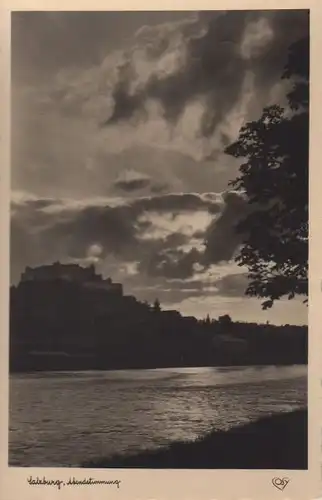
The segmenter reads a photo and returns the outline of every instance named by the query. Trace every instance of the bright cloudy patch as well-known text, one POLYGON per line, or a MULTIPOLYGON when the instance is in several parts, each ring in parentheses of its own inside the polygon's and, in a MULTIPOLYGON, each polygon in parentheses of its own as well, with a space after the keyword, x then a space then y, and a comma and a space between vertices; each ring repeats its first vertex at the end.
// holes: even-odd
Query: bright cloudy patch
POLYGON ((99 244, 95 243, 91 245, 90 245, 88 249, 88 256, 90 256, 94 258, 99 258, 103 250, 102 246, 99 244))
POLYGON ((229 261, 225 262, 222 262, 216 265, 212 265, 206 269, 200 267, 196 264, 196 271, 193 279, 198 279, 214 283, 218 283, 218 280, 222 279, 230 275, 244 275, 247 271, 247 269, 238 265, 233 261, 229 261))
POLYGON ((280 300, 274 305, 274 309, 263 311, 261 307, 260 301, 251 298, 239 297, 225 297, 217 294, 210 296, 189 297, 178 303, 165 303, 164 307, 175 310, 179 308, 183 315, 192 316, 200 318, 205 318, 208 314, 211 318, 216 319, 221 315, 229 313, 231 317, 234 321, 243 321, 247 322, 251 321, 261 323, 270 322, 274 324, 307 324, 307 307, 299 300, 288 301, 286 300, 280 300))
POLYGON ((259 57, 269 42, 271 42, 274 36, 273 30, 267 18, 263 17, 257 20, 257 21, 249 23, 245 30, 243 39, 241 45, 240 50, 242 57, 246 59, 250 59, 253 57, 259 57))
MULTIPOLYGON (((138 219, 138 223, 142 225, 144 229, 140 235, 140 239, 154 239, 165 238, 173 233, 180 233, 191 238, 199 230, 202 234, 213 219, 213 217, 208 211, 197 211, 199 212, 185 213, 166 213, 160 214, 156 212, 145 213, 138 219)), ((182 248, 182 246, 177 248, 182 248)))
POLYGON ((114 181, 114 186, 118 189, 127 192, 131 192, 143 189, 149 186, 150 182, 150 178, 146 175, 141 173, 134 170, 127 170, 122 172, 120 176, 114 181))

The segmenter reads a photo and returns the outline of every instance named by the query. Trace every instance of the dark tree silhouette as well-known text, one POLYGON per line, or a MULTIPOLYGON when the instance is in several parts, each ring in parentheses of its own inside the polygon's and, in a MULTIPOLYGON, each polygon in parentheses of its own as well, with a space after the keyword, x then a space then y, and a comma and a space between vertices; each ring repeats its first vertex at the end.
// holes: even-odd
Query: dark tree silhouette
POLYGON ((260 119, 246 124, 241 128, 238 140, 226 148, 226 153, 238 158, 247 159, 240 167, 241 176, 231 182, 231 186, 243 193, 251 208, 250 213, 237 224, 237 231, 243 233, 244 241, 236 260, 239 264, 248 266, 249 285, 246 291, 247 295, 266 298, 262 305, 264 309, 272 306, 274 301, 286 295, 291 300, 297 293, 307 297, 308 293, 308 158, 309 136, 309 39, 305 38, 295 43, 290 47, 288 61, 282 76, 292 88, 287 95, 288 105, 284 108, 275 104, 265 108, 260 119))
POLYGON ((230 315, 226 314, 225 315, 219 316, 218 321, 221 326, 226 327, 227 327, 231 326, 232 322, 230 315))
POLYGON ((153 307, 153 311, 156 312, 160 312, 161 310, 161 308, 160 303, 158 299, 157 298, 154 302, 153 307))

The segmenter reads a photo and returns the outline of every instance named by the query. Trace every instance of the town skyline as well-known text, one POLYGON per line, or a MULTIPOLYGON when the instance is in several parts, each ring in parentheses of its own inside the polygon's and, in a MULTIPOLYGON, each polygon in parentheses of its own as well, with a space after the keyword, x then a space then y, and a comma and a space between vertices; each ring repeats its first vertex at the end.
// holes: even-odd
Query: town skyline
MULTIPOLYGON (((94 263, 86 264, 79 264, 74 262, 66 263, 54 262, 32 267, 26 266, 19 279, 16 283, 12 284, 11 287, 15 288, 25 281, 36 281, 40 280, 49 281, 55 279, 63 279, 81 281, 88 279, 89 283, 108 285, 108 288, 114 288, 122 296, 127 294, 122 283, 117 283, 109 276, 104 276, 96 272, 96 268, 94 263)), ((215 321, 224 316, 230 316, 230 314, 221 312, 221 314, 215 316, 208 312, 203 316, 199 315, 187 314, 170 307, 168 311, 173 311, 184 317, 192 317, 198 320, 215 321)), ((232 321, 250 323, 279 325, 279 323, 272 322, 262 316, 259 322, 253 319, 252 321, 245 321, 232 318, 232 321)), ((140 299, 144 304, 148 304, 154 308, 157 303, 162 308, 162 303, 157 296, 149 302, 145 299, 140 299)), ((133 297, 137 300, 139 299, 133 295, 127 295, 133 297)), ((306 326, 306 322, 302 324, 297 326, 306 326)), ((291 325, 293 323, 285 323, 291 325)))
POLYGON ((27 267, 18 285, 10 288, 10 371, 48 370, 157 368, 171 366, 219 366, 265 364, 287 365, 307 362, 307 326, 262 324, 246 322, 234 322, 228 313, 213 319, 208 316, 202 319, 183 315, 179 311, 163 309, 158 299, 151 303, 139 301, 135 296, 124 293, 122 284, 113 282, 110 278, 106 279, 96 272, 93 264, 83 267, 77 264, 62 264, 56 262, 51 265, 32 268, 27 267))

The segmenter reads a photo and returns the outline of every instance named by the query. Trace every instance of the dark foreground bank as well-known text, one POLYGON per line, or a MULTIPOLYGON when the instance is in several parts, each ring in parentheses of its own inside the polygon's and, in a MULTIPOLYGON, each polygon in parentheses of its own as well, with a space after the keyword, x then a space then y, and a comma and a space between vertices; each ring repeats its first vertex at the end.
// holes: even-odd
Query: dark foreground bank
POLYGON ((256 422, 238 427, 225 432, 221 431, 214 431, 193 442, 180 442, 174 443, 163 449, 143 451, 135 455, 124 456, 116 455, 106 459, 103 458, 83 463, 81 467, 96 468, 120 468, 127 467, 158 468, 228 469, 307 469, 307 410, 299 410, 294 412, 264 418, 256 422))

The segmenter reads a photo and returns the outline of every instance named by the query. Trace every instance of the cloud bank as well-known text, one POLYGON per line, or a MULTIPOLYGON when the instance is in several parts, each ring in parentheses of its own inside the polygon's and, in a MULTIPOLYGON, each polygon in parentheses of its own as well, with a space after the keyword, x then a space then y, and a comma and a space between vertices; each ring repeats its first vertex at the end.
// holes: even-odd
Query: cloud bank
POLYGON ((263 106, 276 99, 281 100, 284 96, 284 83, 279 80, 287 58, 287 52, 290 44, 308 31, 308 17, 304 11, 248 11, 204 12, 175 23, 167 23, 155 26, 144 26, 136 33, 133 47, 108 54, 100 65, 74 74, 61 72, 59 82, 52 91, 51 98, 71 115, 78 114, 80 109, 87 119, 101 125, 101 132, 110 147, 121 148, 141 141, 160 147, 170 147, 200 160, 209 157, 216 158, 228 143, 235 138, 243 121, 259 113, 263 106))
MULTIPOLYGON (((182 193, 127 199, 93 199, 79 201, 64 199, 40 199, 21 193, 14 193, 12 202, 11 249, 12 278, 15 282, 26 265, 37 265, 58 260, 65 262, 74 261, 82 263, 95 262, 99 269, 106 275, 118 267, 117 276, 130 284, 132 288, 148 282, 152 287, 162 286, 175 291, 175 282, 180 283, 179 290, 189 289, 193 291, 196 286, 199 294, 208 293, 201 288, 208 282, 208 287, 215 282, 211 274, 214 270, 213 264, 218 266, 216 280, 223 265, 229 267, 232 254, 232 241, 225 236, 231 232, 231 218, 226 215, 235 212, 234 220, 241 216, 245 202, 235 202, 241 198, 236 192, 228 195, 217 193, 182 193), (207 249, 210 244, 218 249, 216 258, 208 259, 207 249), (208 230, 219 225, 221 229, 218 234, 208 230)), ((234 251, 241 242, 234 240, 234 251)))

